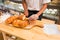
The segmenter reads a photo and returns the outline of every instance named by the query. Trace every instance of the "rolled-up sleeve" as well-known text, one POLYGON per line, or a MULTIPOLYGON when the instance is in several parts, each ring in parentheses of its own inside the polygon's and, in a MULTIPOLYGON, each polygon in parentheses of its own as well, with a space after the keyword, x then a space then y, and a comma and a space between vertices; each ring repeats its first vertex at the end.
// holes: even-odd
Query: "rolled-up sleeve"
POLYGON ((43 0, 43 4, 51 2, 51 0, 43 0))

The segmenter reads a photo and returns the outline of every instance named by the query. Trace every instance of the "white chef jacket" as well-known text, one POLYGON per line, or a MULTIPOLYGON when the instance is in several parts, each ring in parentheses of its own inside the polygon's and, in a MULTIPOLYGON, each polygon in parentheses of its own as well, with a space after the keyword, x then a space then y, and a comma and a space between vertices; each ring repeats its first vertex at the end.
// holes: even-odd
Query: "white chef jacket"
POLYGON ((43 5, 43 4, 51 2, 51 0, 26 0, 27 5, 29 10, 38 10, 39 11, 43 5))

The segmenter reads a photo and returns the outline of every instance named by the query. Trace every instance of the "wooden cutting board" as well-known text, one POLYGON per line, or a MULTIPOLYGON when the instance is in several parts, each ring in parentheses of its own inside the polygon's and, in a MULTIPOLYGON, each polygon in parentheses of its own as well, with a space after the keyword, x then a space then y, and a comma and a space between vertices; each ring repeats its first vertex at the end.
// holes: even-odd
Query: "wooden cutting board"
POLYGON ((43 28, 44 26, 43 27, 44 23, 41 21, 36 20, 34 23, 32 20, 32 23, 24 28, 26 29, 30 29, 37 26, 38 27, 43 28))
MULTIPOLYGON (((6 25, 3 23, 1 23, 0 26, 0 30, 8 34, 9 34, 19 37, 23 39, 30 40, 60 40, 60 35, 48 35, 43 32, 43 28, 37 27, 37 26, 29 30, 27 30, 23 29, 10 26, 6 25)), ((58 27, 60 28, 60 24, 58 27)), ((36 21, 39 22, 41 21, 36 21)), ((37 22, 37 24, 38 24, 38 23, 37 22)))

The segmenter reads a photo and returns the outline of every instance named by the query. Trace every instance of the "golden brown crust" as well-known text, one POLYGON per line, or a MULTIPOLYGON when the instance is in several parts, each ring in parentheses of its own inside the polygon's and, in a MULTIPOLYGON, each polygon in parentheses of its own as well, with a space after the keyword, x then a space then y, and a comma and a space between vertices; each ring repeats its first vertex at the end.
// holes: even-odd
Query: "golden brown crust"
POLYGON ((26 18, 27 17, 23 14, 19 15, 19 17, 20 20, 25 20, 26 18))
POLYGON ((28 21, 18 20, 19 19, 15 20, 14 20, 12 24, 13 26, 23 28, 27 26, 29 24, 28 21))
POLYGON ((13 16, 9 17, 5 22, 8 24, 11 24, 14 20, 18 18, 18 16, 13 16))
POLYGON ((16 27, 21 27, 19 26, 20 20, 14 20, 12 23, 12 25, 16 27))

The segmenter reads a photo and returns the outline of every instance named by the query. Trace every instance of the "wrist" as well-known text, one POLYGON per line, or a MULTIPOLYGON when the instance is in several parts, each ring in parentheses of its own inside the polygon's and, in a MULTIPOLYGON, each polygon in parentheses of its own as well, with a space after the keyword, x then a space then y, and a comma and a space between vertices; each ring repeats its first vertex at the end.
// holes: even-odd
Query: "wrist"
POLYGON ((27 10, 26 12, 25 10, 24 15, 27 16, 29 15, 27 10))
POLYGON ((38 12, 37 15, 40 16, 41 14, 41 12, 38 12))

